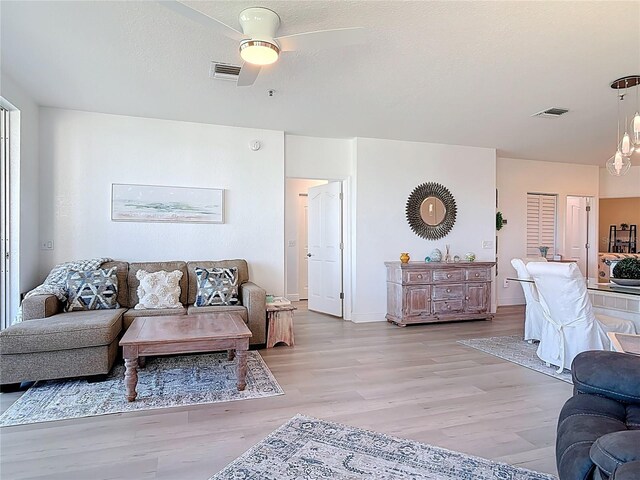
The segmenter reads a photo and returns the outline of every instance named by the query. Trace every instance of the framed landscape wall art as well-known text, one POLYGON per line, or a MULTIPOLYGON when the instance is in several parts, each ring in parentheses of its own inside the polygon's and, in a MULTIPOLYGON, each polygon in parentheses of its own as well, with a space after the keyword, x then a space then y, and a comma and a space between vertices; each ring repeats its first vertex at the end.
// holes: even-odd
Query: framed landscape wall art
POLYGON ((112 184, 112 194, 111 217, 112 221, 195 223, 224 223, 224 189, 218 189, 126 184, 112 184))

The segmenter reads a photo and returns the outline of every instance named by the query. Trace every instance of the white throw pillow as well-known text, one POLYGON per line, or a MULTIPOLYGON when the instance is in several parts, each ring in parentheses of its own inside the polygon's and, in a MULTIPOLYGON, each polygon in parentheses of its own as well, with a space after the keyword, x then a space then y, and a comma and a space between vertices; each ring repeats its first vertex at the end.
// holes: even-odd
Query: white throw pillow
POLYGON ((183 275, 181 271, 177 270, 169 272, 163 270, 156 272, 150 273, 144 270, 137 270, 136 277, 140 282, 137 291, 139 302, 133 309, 157 309, 180 308, 183 306, 180 301, 181 288, 179 282, 183 275))

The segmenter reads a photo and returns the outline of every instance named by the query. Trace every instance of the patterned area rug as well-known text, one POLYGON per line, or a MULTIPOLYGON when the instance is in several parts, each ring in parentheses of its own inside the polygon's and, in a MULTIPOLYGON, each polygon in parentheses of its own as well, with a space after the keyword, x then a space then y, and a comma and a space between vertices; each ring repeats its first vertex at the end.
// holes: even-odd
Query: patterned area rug
POLYGON ((428 479, 449 480, 493 479, 500 480, 555 480, 554 476, 540 473, 412 441, 329 422, 301 415, 297 415, 211 478, 210 480, 234 480, 249 479, 272 480, 320 479, 343 480, 372 479, 381 480, 424 480, 428 479))
POLYGON ((557 367, 551 366, 549 367, 535 354, 539 344, 530 344, 523 340, 521 336, 504 336, 500 337, 495 337, 460 340, 457 342, 511 362, 559 379, 568 383, 572 383, 571 372, 566 369, 560 374, 556 373, 557 367))
POLYGON ((125 398, 124 365, 119 364, 114 367, 106 380, 102 382, 90 383, 83 379, 76 379, 38 382, 24 393, 0 418, 0 427, 108 414, 259 398, 285 394, 258 352, 249 350, 247 357, 248 368, 245 391, 239 392, 236 387, 236 361, 228 362, 226 353, 221 353, 148 358, 145 369, 140 369, 137 388, 138 396, 135 402, 127 402, 125 398))

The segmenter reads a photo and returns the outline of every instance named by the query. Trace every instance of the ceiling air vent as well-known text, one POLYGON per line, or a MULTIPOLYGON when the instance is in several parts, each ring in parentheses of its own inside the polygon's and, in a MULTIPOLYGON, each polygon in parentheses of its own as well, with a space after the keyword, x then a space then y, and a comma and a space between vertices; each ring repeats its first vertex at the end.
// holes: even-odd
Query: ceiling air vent
POLYGON ((211 79, 218 80, 224 80, 237 81, 241 68, 240 66, 233 65, 216 62, 212 62, 209 75, 211 79))
POLYGON ((554 107, 536 113, 532 115, 532 117, 553 118, 557 118, 567 113, 569 110, 564 108, 554 107))

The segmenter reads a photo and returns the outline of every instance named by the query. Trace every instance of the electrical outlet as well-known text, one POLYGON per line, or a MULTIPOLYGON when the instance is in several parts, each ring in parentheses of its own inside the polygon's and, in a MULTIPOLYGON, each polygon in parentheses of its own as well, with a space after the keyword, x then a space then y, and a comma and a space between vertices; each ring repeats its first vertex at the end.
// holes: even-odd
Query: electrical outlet
POLYGON ((294 240, 289 240, 288 243, 288 247, 295 247, 296 245, 296 241, 294 240))
POLYGON ((485 249, 492 249, 493 247, 493 241, 483 241, 482 244, 482 248, 485 249))
POLYGON ((41 250, 53 250, 54 246, 53 241, 51 240, 46 240, 41 242, 41 247, 40 245, 41 250))
POLYGON ((503 288, 509 288, 509 280, 505 278, 503 281, 503 288))

